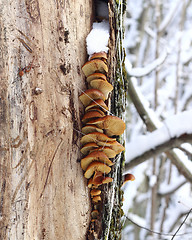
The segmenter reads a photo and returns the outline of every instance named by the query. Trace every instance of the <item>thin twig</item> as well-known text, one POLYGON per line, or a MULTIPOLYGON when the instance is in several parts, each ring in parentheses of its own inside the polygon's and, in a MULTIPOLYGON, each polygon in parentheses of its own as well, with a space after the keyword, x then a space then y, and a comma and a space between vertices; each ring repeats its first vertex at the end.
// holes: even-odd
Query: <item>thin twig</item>
POLYGON ((179 233, 178 235, 176 234, 179 232, 179 231, 186 221, 192 211, 192 207, 189 212, 187 214, 185 218, 179 227, 176 231, 172 238, 170 239, 173 240, 174 239, 176 235, 177 235, 178 236, 179 236, 179 233))
MULTIPOLYGON (((175 235, 176 234, 178 235, 176 236, 181 236, 189 234, 191 234, 192 232, 185 233, 179 234, 177 234, 177 232, 180 230, 181 226, 179 228, 175 234, 168 233, 164 233, 151 230, 151 229, 144 227, 138 224, 132 220, 127 216, 125 216, 127 220, 128 220, 136 226, 147 231, 158 235, 165 236, 170 236, 174 237, 175 235)), ((192 208, 189 213, 187 215, 185 219, 182 224, 183 225, 186 220, 186 219, 192 211, 192 208)), ((174 238, 170 239, 172 240, 174 238)))

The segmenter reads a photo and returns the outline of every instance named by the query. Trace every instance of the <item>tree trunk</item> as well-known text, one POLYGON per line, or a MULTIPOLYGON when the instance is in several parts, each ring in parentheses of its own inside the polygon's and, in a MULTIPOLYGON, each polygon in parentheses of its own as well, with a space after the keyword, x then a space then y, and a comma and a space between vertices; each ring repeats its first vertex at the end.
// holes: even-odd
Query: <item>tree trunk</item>
POLYGON ((22 240, 43 239, 86 239, 86 234, 90 219, 90 203, 88 189, 78 160, 80 156, 80 118, 82 110, 78 97, 81 89, 85 88, 81 67, 87 58, 85 39, 92 25, 92 0, 76 1, 59 0, 53 1, 38 0, 12 1, 3 0, 0 7, 1 17, 1 44, 1 52, 0 73, 1 77, 0 90, 0 182, 1 189, 0 198, 0 239, 22 240))

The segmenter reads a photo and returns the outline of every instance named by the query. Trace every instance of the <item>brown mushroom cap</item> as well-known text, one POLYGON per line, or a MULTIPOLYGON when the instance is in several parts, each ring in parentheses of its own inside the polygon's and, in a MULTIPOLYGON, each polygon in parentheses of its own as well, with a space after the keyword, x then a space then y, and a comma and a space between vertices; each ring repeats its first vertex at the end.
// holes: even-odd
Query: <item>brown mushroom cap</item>
POLYGON ((126 174, 122 177, 124 177, 124 181, 122 187, 126 182, 130 181, 134 181, 135 179, 134 175, 129 173, 127 174, 126 174))
POLYGON ((92 189, 90 193, 91 195, 91 197, 93 197, 101 194, 101 190, 97 189, 92 189))
POLYGON ((95 79, 91 81, 90 84, 90 85, 92 88, 100 90, 104 95, 106 99, 108 98, 108 94, 113 90, 113 86, 107 81, 105 81, 101 79, 95 79))
MULTIPOLYGON (((91 213, 91 216, 92 220, 97 219, 99 215, 99 211, 95 209, 95 211, 94 209, 91 213)), ((101 201, 100 199, 99 201, 101 201)), ((97 200, 96 202, 98 202, 97 200)), ((95 202, 95 201, 94 200, 94 202, 95 202)))
POLYGON ((107 115, 107 116, 93 120, 89 121, 88 124, 94 124, 98 127, 102 129, 105 129, 108 136, 119 135, 123 134, 123 133, 125 129, 125 124, 123 120, 115 116, 107 115))
POLYGON ((108 111, 109 109, 105 103, 102 99, 98 99, 96 100, 91 102, 85 109, 85 111, 87 111, 91 109, 92 108, 97 108, 95 107, 100 108, 105 111, 105 110, 108 111))
MULTIPOLYGON (((105 153, 106 154, 108 158, 114 158, 117 154, 112 148, 108 147, 99 147, 98 146, 97 151, 101 151, 105 153)), ((95 150, 93 149, 88 150, 91 152, 92 152, 95 150)))
POLYGON ((104 113, 105 112, 101 110, 101 109, 97 107, 94 107, 89 109, 85 112, 95 111, 99 112, 102 116, 106 116, 106 114, 104 113))
POLYGON ((99 171, 95 171, 94 175, 92 179, 92 184, 97 185, 101 185, 104 178, 104 177, 103 173, 99 171))
POLYGON ((82 133, 86 134, 94 132, 98 132, 103 133, 103 130, 99 128, 95 127, 97 126, 89 125, 87 125, 83 127, 81 131, 82 131, 82 133))
POLYGON ((95 53, 91 55, 89 60, 96 59, 107 60, 107 53, 105 52, 97 52, 99 53, 95 53))
POLYGON ((82 70, 84 73, 86 77, 96 72, 104 73, 104 74, 108 72, 108 68, 106 64, 104 63, 105 62, 99 59, 94 59, 92 60, 91 60, 87 62, 82 66, 82 70))
POLYGON ((108 165, 109 166, 111 166, 115 164, 111 161, 109 159, 105 153, 100 151, 95 150, 95 151, 87 155, 85 158, 81 159, 81 168, 85 171, 92 162, 96 161, 104 163, 108 165))
POLYGON ((106 76, 102 73, 95 73, 91 74, 92 75, 87 76, 86 80, 88 83, 94 79, 102 79, 106 81, 107 81, 107 80, 106 76))
POLYGON ((104 147, 106 146, 111 148, 112 149, 118 154, 126 149, 120 144, 120 143, 116 141, 110 141, 112 142, 107 141, 109 142, 100 141, 98 142, 97 143, 98 146, 103 146, 101 147, 105 146, 104 147))
POLYGON ((95 203, 97 203, 101 201, 101 197, 100 196, 96 196, 92 198, 92 202, 95 203))
POLYGON ((79 98, 85 107, 90 104, 93 100, 102 99, 104 102, 105 98, 105 97, 103 93, 97 89, 87 89, 89 90, 85 90, 79 97, 79 98))
POLYGON ((108 174, 111 170, 111 168, 105 164, 101 162, 95 161, 91 163, 86 170, 86 172, 84 174, 85 178, 89 179, 94 173, 95 171, 99 171, 103 173, 108 174))
POLYGON ((89 142, 91 143, 88 143, 81 148, 81 152, 85 155, 86 155, 91 151, 89 150, 96 149, 98 148, 98 145, 95 143, 93 142, 89 142))
POLYGON ((110 177, 106 176, 104 176, 102 172, 96 171, 95 172, 95 173, 92 179, 92 185, 97 186, 102 185, 100 184, 105 184, 113 181, 114 180, 110 177))
POLYGON ((102 182, 102 184, 107 184, 114 181, 113 180, 111 177, 105 177, 102 182))
POLYGON ((99 143, 101 141, 105 143, 114 141, 117 139, 113 138, 110 138, 106 135, 102 133, 97 132, 93 132, 91 133, 90 133, 82 137, 80 141, 83 145, 87 143, 92 142, 99 143))
POLYGON ((94 119, 103 117, 103 114, 102 114, 97 111, 90 111, 86 113, 85 114, 82 119, 82 121, 84 124, 91 120, 95 120, 94 119))
POLYGON ((103 173, 99 172, 96 171, 93 178, 90 178, 88 182, 88 187, 91 188, 97 189, 98 187, 99 186, 103 184, 106 184, 114 181, 113 180, 112 178, 107 176, 103 176, 103 173), (97 175, 99 174, 101 173, 101 175, 97 175))

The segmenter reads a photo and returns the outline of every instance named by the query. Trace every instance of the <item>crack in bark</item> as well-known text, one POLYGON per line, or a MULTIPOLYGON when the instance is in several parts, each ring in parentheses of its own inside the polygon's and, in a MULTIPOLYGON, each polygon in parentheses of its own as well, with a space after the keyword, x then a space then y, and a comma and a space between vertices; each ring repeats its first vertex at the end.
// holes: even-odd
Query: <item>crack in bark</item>
POLYGON ((49 166, 47 176, 45 181, 44 186, 39 198, 41 198, 42 197, 46 187, 48 180, 52 165, 57 152, 60 146, 63 141, 64 140, 61 140, 57 147, 56 148, 56 149, 51 160, 51 162, 49 166))

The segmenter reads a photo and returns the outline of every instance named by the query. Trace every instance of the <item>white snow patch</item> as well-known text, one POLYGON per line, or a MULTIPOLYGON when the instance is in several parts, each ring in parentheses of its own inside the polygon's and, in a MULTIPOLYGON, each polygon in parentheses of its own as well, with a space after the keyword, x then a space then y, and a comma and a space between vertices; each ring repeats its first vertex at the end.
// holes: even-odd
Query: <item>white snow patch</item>
POLYGON ((108 52, 108 48, 109 32, 109 22, 104 20, 104 21, 97 23, 98 22, 93 23, 93 27, 91 31, 88 35, 86 39, 87 49, 88 56, 89 55, 99 52, 108 52))
POLYGON ((155 183, 156 185, 157 180, 157 176, 156 175, 152 175, 151 177, 150 175, 149 184, 151 188, 154 187, 155 183))

